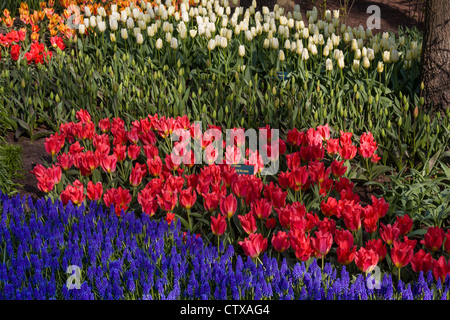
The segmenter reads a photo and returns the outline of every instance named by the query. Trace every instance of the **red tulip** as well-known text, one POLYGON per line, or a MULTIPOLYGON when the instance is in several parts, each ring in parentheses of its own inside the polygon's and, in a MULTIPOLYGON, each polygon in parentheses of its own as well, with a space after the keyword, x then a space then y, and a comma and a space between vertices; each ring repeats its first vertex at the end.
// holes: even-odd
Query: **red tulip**
POLYGON ((383 240, 387 245, 392 246, 393 242, 397 240, 400 234, 400 229, 398 229, 395 225, 393 226, 389 225, 391 224, 385 225, 382 223, 380 223, 380 235, 383 240))
POLYGON ((73 165, 73 161, 72 157, 68 154, 66 153, 62 153, 62 154, 57 156, 57 161, 58 159, 57 165, 60 167, 64 170, 66 170, 70 169, 73 165))
POLYGON ((266 238, 265 238, 260 234, 253 233, 249 235, 249 237, 244 239, 244 241, 240 241, 238 242, 244 250, 244 253, 252 258, 256 258, 263 252, 267 249, 268 243, 266 238))
POLYGON ((310 183, 309 179, 310 177, 307 166, 302 166, 293 169, 290 174, 290 185, 291 187, 294 191, 305 190, 309 187, 310 183))
POLYGON ((389 204, 384 200, 386 199, 382 198, 379 199, 372 195, 371 197, 372 201, 372 206, 374 213, 377 213, 379 219, 383 218, 385 216, 389 209, 389 204))
POLYGON ((107 155, 100 161, 101 166, 105 172, 110 173, 114 172, 116 169, 117 159, 116 155, 107 155))
POLYGON ((118 144, 119 145, 115 145, 113 149, 113 152, 116 157, 118 162, 121 162, 125 160, 126 156, 126 145, 122 145, 118 144))
POLYGON ((45 138, 44 146, 47 153, 51 154, 53 156, 59 152, 63 146, 65 141, 65 136, 63 135, 59 135, 56 131, 56 133, 47 138, 45 138))
POLYGON ((357 151, 357 147, 353 145, 344 145, 341 147, 339 147, 339 154, 342 158, 346 160, 350 160, 354 158, 356 155, 357 151))
POLYGON ((328 154, 333 155, 338 153, 339 149, 339 139, 329 139, 327 142, 326 149, 328 153, 328 154))
POLYGON ((268 220, 267 218, 265 225, 267 229, 272 229, 276 227, 276 220, 273 218, 269 218, 268 220))
POLYGON ((382 240, 380 239, 373 239, 368 241, 367 240, 365 248, 369 250, 371 249, 372 250, 376 252, 379 258, 379 262, 381 262, 385 257, 387 253, 387 249, 382 240))
POLYGON ((109 131, 111 127, 110 119, 108 118, 104 118, 106 119, 101 119, 98 124, 99 127, 102 132, 105 133, 109 131))
POLYGON ((432 267, 432 263, 433 259, 430 253, 422 249, 421 249, 416 253, 414 254, 411 260, 411 265, 413 270, 418 273, 421 271, 424 273, 428 273, 428 272, 432 267))
POLYGON ((172 211, 175 207, 177 203, 178 199, 177 198, 177 194, 174 192, 166 190, 162 190, 161 195, 157 195, 157 200, 159 205, 162 210, 167 211, 172 211))
POLYGON ((281 231, 280 231, 273 235, 272 239, 272 243, 273 247, 277 252, 281 253, 287 250, 290 246, 289 240, 288 233, 281 231))
POLYGON ((157 212, 158 204, 157 200, 155 198, 151 189, 144 188, 139 192, 138 197, 138 202, 141 206, 142 208, 142 212, 146 214, 151 217, 157 212))
POLYGON ((248 234, 255 233, 257 230, 256 221, 254 216, 251 211, 245 215, 238 215, 238 217, 241 223, 241 225, 244 231, 248 234))
POLYGON ((128 156, 130 160, 136 160, 138 157, 140 153, 141 147, 134 144, 133 144, 128 147, 128 156))
POLYGON ((448 229, 446 234, 445 235, 444 249, 446 253, 450 254, 450 229, 448 229))
POLYGON ((290 245, 294 251, 296 258, 302 261, 306 261, 310 258, 313 251, 311 245, 311 241, 309 236, 310 235, 306 236, 304 231, 302 230, 301 230, 294 229, 289 231, 289 235, 290 245))
POLYGON ((215 192, 211 193, 209 193, 203 194, 204 200, 204 206, 207 211, 211 213, 212 212, 218 207, 219 203, 219 194, 215 192))
POLYGON ((64 205, 65 205, 70 201, 75 205, 81 205, 81 204, 84 200, 84 187, 79 180, 74 180, 76 181, 72 185, 68 185, 65 190, 62 191, 60 195, 61 200, 63 204, 64 205))
POLYGON ((344 240, 338 243, 338 246, 336 250, 338 264, 339 263, 343 265, 347 265, 351 263, 354 259, 356 251, 356 246, 353 246, 353 239, 352 237, 352 242, 344 240))
POLYGON ((149 172, 152 176, 156 177, 160 176, 160 175, 162 171, 162 167, 163 165, 160 157, 158 156, 154 157, 156 158, 148 158, 147 160, 147 164, 149 172))
POLYGON ((80 110, 76 112, 76 118, 82 123, 87 123, 91 121, 91 117, 87 110, 81 109, 80 110))
POLYGON ((343 201, 342 202, 342 208, 340 212, 340 214, 344 219, 345 226, 351 231, 354 232, 359 230, 361 226, 361 216, 362 210, 361 206, 353 201, 345 200, 343 201))
POLYGON ((135 163, 135 165, 132 169, 129 179, 130 183, 133 187, 136 187, 140 185, 143 179, 147 173, 147 168, 146 164, 143 164, 135 163))
POLYGON ((345 174, 345 173, 347 170, 347 166, 344 166, 344 160, 340 161, 334 160, 333 161, 331 164, 331 170, 332 174, 336 177, 340 177, 345 174))
POLYGON ((175 214, 170 212, 167 212, 165 219, 165 220, 168 224, 169 226, 175 219, 175 214))
POLYGON ((328 197, 327 201, 323 200, 322 201, 320 205, 322 213, 326 216, 329 217, 334 216, 332 215, 337 215, 338 207, 338 202, 336 199, 332 197, 328 197))
POLYGON ((233 216, 237 209, 237 200, 234 196, 233 194, 230 194, 226 197, 222 197, 220 201, 220 208, 222 215, 223 215, 229 219, 233 216))
POLYGON ((214 235, 219 236, 223 235, 227 227, 227 225, 226 218, 222 215, 219 214, 216 219, 214 216, 211 216, 211 229, 214 235))
POLYGON ((131 130, 126 132, 127 139, 131 142, 131 143, 136 145, 139 141, 139 136, 137 128, 133 127, 131 130))
POLYGON ((408 214, 406 214, 402 217, 397 216, 396 218, 396 222, 394 223, 394 227, 396 227, 400 229, 400 235, 404 236, 408 234, 411 230, 413 226, 413 221, 408 214))
POLYGON ((191 187, 189 187, 185 190, 181 190, 180 193, 180 203, 183 208, 187 209, 191 209, 195 203, 197 198, 197 194, 195 190, 191 187))
POLYGON ((319 220, 317 224, 318 228, 318 231, 325 233, 327 232, 332 234, 333 235, 335 234, 336 228, 336 224, 335 220, 325 217, 323 220, 319 220))
POLYGON ((272 205, 267 199, 263 198, 262 198, 251 203, 251 211, 250 211, 254 216, 260 220, 267 219, 270 215, 272 211, 272 205))
POLYGON ((446 278, 450 273, 450 260, 446 262, 446 260, 444 256, 439 256, 441 257, 437 260, 432 259, 432 272, 436 280, 440 279, 442 284, 444 282, 446 278))
POLYGON ((366 232, 371 233, 375 232, 378 228, 377 224, 379 219, 378 211, 377 213, 371 205, 367 205, 363 210, 364 217, 363 221, 363 225, 366 232))
POLYGON ((363 247, 362 247, 356 252, 355 257, 355 263, 360 270, 365 273, 369 273, 373 271, 377 265, 379 260, 378 254, 373 250, 369 250, 363 247))
POLYGON ((420 243, 425 245, 426 248, 432 252, 438 251, 441 248, 445 238, 445 234, 444 230, 438 227, 432 227, 428 228, 427 232, 424 237, 424 240, 421 240, 420 243))
POLYGON ((324 258, 326 254, 328 254, 329 250, 330 250, 333 243, 333 238, 332 234, 328 232, 324 233, 320 231, 316 231, 315 233, 315 237, 311 238, 311 242, 313 250, 314 250, 317 257, 320 258, 324 258))
POLYGON ((404 242, 400 242, 396 241, 393 242, 393 247, 391 250, 391 257, 392 261, 396 267, 400 269, 401 268, 407 265, 412 260, 414 253, 414 248, 416 244, 416 240, 409 240, 405 235, 404 240, 404 242))
POLYGON ((360 138, 360 143, 359 152, 364 158, 368 158, 372 157, 372 156, 378 147, 376 142, 371 132, 366 132, 368 133, 363 133, 360 138))
POLYGON ((89 181, 87 187, 87 194, 88 198, 92 201, 95 201, 100 200, 103 192, 103 187, 101 182, 97 182, 94 186, 94 183, 91 181, 89 181))

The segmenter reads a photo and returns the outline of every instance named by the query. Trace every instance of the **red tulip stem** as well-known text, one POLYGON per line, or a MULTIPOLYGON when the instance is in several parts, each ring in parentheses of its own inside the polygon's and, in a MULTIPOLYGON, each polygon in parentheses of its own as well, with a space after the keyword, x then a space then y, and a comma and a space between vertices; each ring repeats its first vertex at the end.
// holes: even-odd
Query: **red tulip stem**
POLYGON ((400 283, 401 275, 401 268, 398 268, 398 280, 400 283))
POLYGON ((324 268, 324 254, 322 257, 322 272, 324 268))
POLYGON ((220 237, 218 234, 217 239, 218 239, 217 242, 218 255, 220 255, 220 249, 219 251, 220 245, 220 237))

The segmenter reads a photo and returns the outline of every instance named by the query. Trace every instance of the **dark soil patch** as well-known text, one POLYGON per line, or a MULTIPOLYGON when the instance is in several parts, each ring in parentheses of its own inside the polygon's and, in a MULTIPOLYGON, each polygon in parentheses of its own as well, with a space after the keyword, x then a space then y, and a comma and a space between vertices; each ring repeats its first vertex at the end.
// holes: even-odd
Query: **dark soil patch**
POLYGON ((8 143, 16 145, 21 145, 23 150, 22 157, 22 163, 23 177, 15 181, 15 182, 23 186, 17 189, 22 197, 30 195, 34 200, 44 196, 44 193, 37 188, 37 180, 34 174, 29 171, 32 171, 36 164, 40 164, 45 165, 45 161, 51 164, 51 156, 46 153, 44 145, 45 137, 32 142, 30 138, 22 135, 18 140, 15 140, 13 132, 8 132, 6 139, 8 143))
MULTIPOLYGON (((388 31, 397 32, 399 26, 410 27, 416 26, 419 30, 423 30, 423 22, 424 12, 421 6, 422 1, 398 0, 373 0, 369 1, 363 0, 355 0, 353 5, 347 15, 346 24, 352 27, 357 27, 360 25, 366 28, 367 24, 367 20, 372 14, 372 12, 367 13, 367 8, 372 5, 379 5, 381 16, 381 29, 374 29, 373 33, 388 31)), ((293 0, 294 4, 299 4, 304 21, 307 22, 306 16, 306 12, 312 10, 315 5, 320 12, 324 1, 318 0, 293 0)), ((261 10, 263 6, 267 6, 271 10, 277 1, 273 0, 257 0, 257 9, 261 10)), ((326 9, 331 10, 335 10, 340 9, 341 5, 339 0, 326 0, 326 9)), ((240 0, 240 5, 244 7, 250 7, 253 0, 240 0)), ((286 3, 291 0, 279 0, 279 3, 286 3)), ((341 17, 344 15, 341 9, 341 17)))

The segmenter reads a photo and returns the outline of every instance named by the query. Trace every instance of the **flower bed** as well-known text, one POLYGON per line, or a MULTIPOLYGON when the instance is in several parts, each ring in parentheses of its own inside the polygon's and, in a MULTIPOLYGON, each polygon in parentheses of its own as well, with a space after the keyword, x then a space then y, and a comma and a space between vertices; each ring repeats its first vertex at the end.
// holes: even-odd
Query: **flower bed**
POLYGON ((352 276, 344 267, 337 269, 327 264, 322 271, 314 259, 307 267, 303 261, 290 268, 284 259, 280 264, 276 259, 264 255, 260 264, 256 265, 252 260, 243 258, 235 253, 232 246, 220 247, 219 251, 213 246, 204 244, 201 237, 193 236, 180 230, 181 223, 168 224, 164 220, 157 222, 144 215, 140 219, 131 214, 119 219, 113 210, 105 210, 92 201, 86 209, 83 205, 75 207, 71 204, 64 206, 59 200, 54 204, 41 198, 36 203, 19 197, 10 198, 1 194, 1 205, 0 236, 4 245, 0 253, 0 299, 228 299, 390 299, 448 299, 450 280, 434 282, 430 271, 427 276, 420 272, 418 280, 410 284, 396 283, 388 273, 379 279, 366 278, 362 275, 352 276), (76 287, 68 290, 67 281, 72 273, 65 272, 71 264, 81 267, 81 275, 78 290, 76 281, 69 282, 76 287))
MULTIPOLYGON (((398 216, 387 215, 390 206, 384 199, 371 196, 371 204, 363 204, 349 177, 352 171, 350 161, 357 161, 356 155, 366 160, 367 171, 372 170, 368 158, 377 163, 377 144, 369 132, 361 136, 358 147, 353 142, 351 133, 340 132, 339 138, 333 138, 327 125, 300 132, 296 129, 289 131, 286 139, 270 139, 275 131, 266 127, 263 131, 266 138, 258 150, 239 151, 245 145, 244 129, 234 128, 235 136, 229 139, 230 145, 219 135, 201 131, 200 123, 190 123, 186 117, 170 118, 151 116, 134 122, 127 131, 121 118, 103 119, 96 125, 84 109, 75 113, 79 121, 61 125, 59 132, 46 139, 46 148, 56 162, 50 167, 36 166, 34 172, 38 180, 38 187, 53 199, 60 198, 64 205, 70 202, 79 206, 87 199, 114 207, 117 216, 126 217, 129 210, 134 209, 138 214, 165 220, 170 223, 175 219, 181 220, 184 230, 199 234, 209 242, 219 243, 221 236, 226 244, 233 244, 238 251, 238 244, 245 253, 257 262, 265 251, 303 261, 320 258, 323 269, 326 258, 340 265, 352 265, 354 272, 370 273, 377 267, 397 274, 401 280, 401 269, 407 269, 406 279, 411 279, 410 270, 418 273, 432 270, 436 279, 444 280, 450 269, 444 254, 450 252, 450 231, 437 227, 429 228, 423 240, 418 243, 414 222, 408 215, 398 216), (196 164, 194 151, 195 144, 201 145, 207 165, 196 164), (235 166, 240 162, 252 166, 252 175, 237 174, 235 166), (260 175, 266 168, 275 164, 286 170, 267 175, 260 175), (220 154, 218 147, 226 145, 224 159, 216 164, 220 154), (176 133, 179 137, 171 152, 171 133, 176 133), (263 154, 269 160, 264 165, 263 154)), ((220 127, 208 126, 219 131, 220 127)))

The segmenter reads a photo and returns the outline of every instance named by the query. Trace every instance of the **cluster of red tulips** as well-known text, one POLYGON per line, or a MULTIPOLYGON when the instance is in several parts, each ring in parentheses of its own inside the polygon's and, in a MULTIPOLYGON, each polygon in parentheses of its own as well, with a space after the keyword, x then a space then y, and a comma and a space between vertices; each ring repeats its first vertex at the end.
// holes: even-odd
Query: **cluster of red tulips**
POLYGON ((191 124, 187 117, 169 118, 152 116, 132 122, 131 128, 126 130, 124 121, 119 118, 100 120, 97 127, 84 109, 76 112, 77 122, 62 123, 58 132, 46 139, 45 148, 57 163, 48 168, 38 165, 34 169, 40 190, 52 194, 55 185, 61 185, 58 196, 64 204, 70 202, 79 206, 86 198, 92 201, 102 201, 108 207, 113 206, 117 215, 121 216, 131 209, 138 213, 164 218, 170 223, 175 219, 180 220, 186 228, 210 238, 215 235, 219 239, 224 236, 231 244, 239 244, 245 254, 254 259, 269 248, 283 255, 293 253, 297 259, 304 261, 314 257, 323 260, 333 254, 341 265, 353 263, 363 272, 370 272, 389 255, 392 263, 399 271, 410 263, 415 272, 432 270, 436 278, 443 279, 450 271, 450 265, 442 254, 450 252, 450 231, 439 228, 429 228, 423 240, 409 239, 414 223, 408 215, 397 216, 394 224, 382 224, 381 219, 389 220, 387 216, 389 206, 383 198, 371 197, 371 203, 364 206, 354 190, 354 183, 346 177, 350 169, 349 161, 358 156, 376 163, 379 159, 376 142, 370 132, 362 135, 358 145, 354 143, 352 133, 340 131, 339 137, 332 139, 328 125, 311 128, 304 132, 293 129, 288 132, 286 141, 280 138, 276 142, 278 152, 270 153, 271 133, 268 129, 266 150, 270 161, 279 161, 283 170, 275 176, 260 176, 263 164, 257 151, 246 150, 244 162, 255 166, 254 174, 238 174, 234 165, 225 160, 221 163, 195 164, 193 153, 178 151, 180 156, 192 160, 177 164, 170 155, 175 146, 186 146, 184 138, 172 146, 170 136, 176 130, 184 130, 206 150, 215 143, 223 143, 204 133, 196 124, 191 124))
MULTIPOLYGON (((26 37, 26 29, 22 29, 17 31, 13 30, 5 34, 0 34, 0 44, 2 47, 9 48, 9 52, 10 56, 13 61, 17 61, 19 59, 23 43, 26 37)), ((44 43, 40 43, 34 40, 31 44, 30 49, 23 55, 26 59, 28 64, 34 63, 35 64, 41 64, 48 61, 52 56, 52 52, 45 47, 44 43)), ((60 36, 55 36, 50 38, 50 43, 54 49, 58 48, 64 50, 66 47, 63 40, 60 36)), ((0 59, 1 57, 1 50, 0 52, 0 59)))

